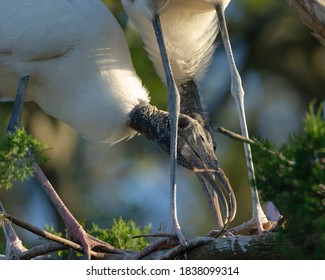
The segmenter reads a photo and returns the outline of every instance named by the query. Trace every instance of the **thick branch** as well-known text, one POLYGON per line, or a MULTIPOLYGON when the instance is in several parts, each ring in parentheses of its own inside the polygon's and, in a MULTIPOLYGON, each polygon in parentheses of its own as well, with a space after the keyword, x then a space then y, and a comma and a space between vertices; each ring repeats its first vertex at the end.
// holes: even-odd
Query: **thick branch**
MULTIPOLYGON (((0 218, 11 222, 31 232, 48 240, 56 242, 62 246, 51 245, 45 246, 40 247, 37 251, 39 255, 49 253, 57 250, 61 250, 64 248, 71 248, 80 252, 83 252, 83 248, 78 244, 45 231, 23 221, 13 216, 3 212, 0 212, 0 218), (47 250, 43 249, 46 247, 47 250), (41 248, 43 250, 38 250, 41 248)), ((37 256, 35 248, 31 255, 29 250, 23 254, 19 257, 25 259, 29 257, 32 258, 37 256)), ((91 253, 93 257, 101 258, 101 254, 92 251, 91 253)))
MULTIPOLYGON (((216 259, 221 260, 223 259, 228 260, 240 260, 257 259, 261 260, 278 259, 287 259, 288 257, 283 252, 281 247, 276 242, 273 233, 263 235, 241 236, 232 236, 220 238, 200 237, 188 241, 188 244, 185 248, 180 245, 173 248, 159 251, 155 251, 147 255, 143 259, 157 260, 158 259, 180 259, 203 260, 212 260, 216 259)), ((109 255, 105 256, 109 258, 109 255)))
POLYGON ((276 242, 273 234, 268 234, 264 235, 244 236, 231 236, 226 238, 222 238, 214 239, 200 247, 194 249, 186 254, 187 259, 208 260, 214 259, 241 260, 256 259, 260 260, 281 259, 286 259, 287 257, 283 253, 280 247, 276 242))

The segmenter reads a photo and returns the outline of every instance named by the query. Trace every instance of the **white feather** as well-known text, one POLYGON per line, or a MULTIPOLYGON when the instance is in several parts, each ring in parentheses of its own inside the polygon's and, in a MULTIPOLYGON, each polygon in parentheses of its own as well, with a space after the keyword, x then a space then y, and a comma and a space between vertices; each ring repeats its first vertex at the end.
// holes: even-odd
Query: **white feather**
MULTIPOLYGON (((159 14, 164 36, 164 39, 176 84, 180 85, 193 78, 197 83, 201 79, 212 57, 215 47, 214 43, 218 32, 218 25, 215 7, 217 0, 136 0, 122 0, 122 3, 130 19, 134 24, 139 32, 143 40, 150 57, 161 79, 165 80, 165 76, 157 43, 151 21, 154 13, 159 14)), ((226 1, 222 1, 225 8, 231 0, 226 1)))
POLYGON ((26 75, 31 75, 27 93, 27 100, 35 101, 47 112, 53 116, 67 123, 88 139, 113 143, 132 136, 134 132, 127 127, 128 115, 140 99, 149 101, 147 92, 135 72, 131 60, 129 50, 122 31, 116 20, 105 6, 98 0, 0 0, 0 94, 3 100, 14 99, 19 78, 26 75))

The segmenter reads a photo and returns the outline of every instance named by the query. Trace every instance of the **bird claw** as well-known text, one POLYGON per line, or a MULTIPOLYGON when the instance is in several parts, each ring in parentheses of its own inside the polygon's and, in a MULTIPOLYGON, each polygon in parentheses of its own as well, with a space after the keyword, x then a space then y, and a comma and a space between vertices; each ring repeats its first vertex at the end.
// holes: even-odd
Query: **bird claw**
POLYGON ((272 222, 270 222, 265 216, 263 217, 253 217, 248 221, 240 225, 230 229, 229 232, 230 232, 235 235, 245 232, 249 232, 250 234, 259 233, 257 234, 262 234, 265 232, 269 231, 273 228, 272 226, 272 222))
POLYGON ((160 251, 169 248, 173 248, 179 245, 183 246, 187 246, 187 242, 179 226, 173 225, 173 226, 169 228, 175 228, 173 229, 167 229, 166 233, 161 230, 158 234, 150 234, 146 236, 149 237, 158 237, 158 239, 157 240, 153 242, 141 251, 134 256, 133 259, 141 259, 153 252, 156 251, 160 251))
POLYGON ((187 242, 180 228, 178 230, 177 228, 175 232, 177 237, 177 238, 179 242, 182 246, 186 246, 187 244, 187 242))
MULTIPOLYGON (((28 250, 23 246, 22 242, 17 235, 10 222, 0 219, 0 230, 2 226, 5 235, 6 241, 6 250, 5 254, 4 259, 14 259, 18 258, 19 254, 28 250)), ((2 213, 6 213, 0 201, 0 215, 2 211, 2 213)))
POLYGON ((262 208, 258 208, 256 213, 249 221, 229 230, 234 234, 236 234, 248 231, 250 234, 263 234, 264 232, 268 232, 274 229, 283 224, 285 220, 284 218, 274 204, 270 201, 268 201, 266 207, 266 215, 263 213, 262 208))
POLYGON ((121 254, 125 253, 122 250, 115 248, 108 243, 105 242, 89 234, 79 225, 78 224, 78 228, 71 229, 71 227, 67 227, 67 231, 68 233, 67 235, 69 239, 75 242, 80 244, 83 248, 84 254, 85 259, 91 260, 91 251, 99 251, 102 253, 117 254, 121 254))

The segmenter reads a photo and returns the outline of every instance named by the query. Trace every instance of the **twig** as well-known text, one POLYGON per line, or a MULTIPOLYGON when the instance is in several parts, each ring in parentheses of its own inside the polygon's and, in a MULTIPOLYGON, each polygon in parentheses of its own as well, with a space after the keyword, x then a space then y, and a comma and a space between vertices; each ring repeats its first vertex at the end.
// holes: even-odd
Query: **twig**
POLYGON ((256 145, 256 142, 251 139, 245 137, 241 135, 229 130, 222 127, 219 127, 217 130, 217 132, 225 135, 228 136, 228 137, 238 141, 243 142, 250 144, 256 145))
POLYGON ((38 258, 36 259, 47 259, 46 255, 48 255, 50 253, 62 250, 64 250, 68 249, 68 247, 64 245, 54 242, 48 242, 46 243, 41 245, 35 246, 26 251, 21 253, 19 257, 20 260, 26 260, 35 259, 37 256, 38 258))
POLYGON ((242 142, 248 143, 249 144, 254 145, 265 151, 269 152, 271 154, 278 156, 282 161, 286 162, 289 166, 293 166, 295 165, 294 161, 289 160, 283 156, 283 154, 277 150, 264 147, 261 143, 255 140, 248 138, 244 137, 241 135, 229 130, 222 127, 217 128, 217 132, 227 136, 232 139, 242 142))
POLYGON ((160 238, 164 237, 169 238, 177 239, 177 238, 176 234, 170 234, 162 232, 158 233, 156 233, 142 234, 136 235, 131 237, 134 239, 139 238, 145 237, 143 238, 151 237, 160 238))
MULTIPOLYGON (((9 221, 22 228, 46 239, 49 240, 56 242, 64 246, 65 248, 66 249, 71 248, 78 251, 78 252, 83 253, 83 247, 78 244, 74 242, 61 237, 55 235, 45 231, 28 223, 21 220, 11 215, 7 214, 3 212, 0 212, 0 217, 1 217, 9 221)), ((91 256, 97 258, 101 258, 102 254, 91 251, 91 256)), ((43 254, 47 252, 43 252, 42 254, 43 254)), ((60 247, 61 251, 62 247, 60 247)), ((51 248, 51 252, 53 251, 51 248)))

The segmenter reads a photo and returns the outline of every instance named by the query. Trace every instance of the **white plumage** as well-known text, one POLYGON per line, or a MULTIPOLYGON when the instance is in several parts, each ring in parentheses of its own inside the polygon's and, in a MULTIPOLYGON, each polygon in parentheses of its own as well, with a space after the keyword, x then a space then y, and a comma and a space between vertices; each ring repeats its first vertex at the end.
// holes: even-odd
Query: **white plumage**
POLYGON ((134 70, 131 60, 129 50, 121 29, 113 16, 101 2, 96 0, 59 0, 55 1, 33 0, 1 0, 0 5, 0 94, 3 100, 14 99, 19 78, 30 75, 26 99, 30 101, 35 101, 46 112, 70 125, 86 138, 96 141, 103 141, 111 144, 134 135, 134 131, 127 127, 128 115, 140 99, 149 101, 148 94, 134 70))
MULTIPOLYGON (((179 86, 192 79, 197 83, 201 80, 211 59, 215 49, 215 42, 218 31, 218 22, 215 10, 215 1, 181 0, 149 1, 151 0, 122 0, 123 7, 139 32, 143 40, 150 57, 161 79, 165 81, 165 76, 156 39, 151 21, 154 13, 159 14, 164 35, 164 39, 175 81, 178 87, 179 86)), ((223 1, 225 8, 231 0, 223 1)))

